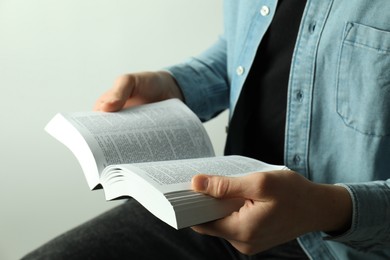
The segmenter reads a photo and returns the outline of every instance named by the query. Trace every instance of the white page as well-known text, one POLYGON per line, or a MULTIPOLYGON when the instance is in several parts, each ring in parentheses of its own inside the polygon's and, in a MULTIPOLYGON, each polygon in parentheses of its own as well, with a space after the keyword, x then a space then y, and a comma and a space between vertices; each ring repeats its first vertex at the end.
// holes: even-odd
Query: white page
MULTIPOLYGON (((45 129, 56 138, 70 148, 75 155, 86 154, 78 152, 78 145, 72 139, 78 134, 67 135, 70 131, 64 131, 64 126, 71 125, 82 135, 92 152, 96 163, 94 167, 85 164, 91 164, 90 159, 87 163, 81 158, 77 158, 84 169, 96 168, 99 174, 107 166, 113 164, 180 159, 214 156, 213 147, 205 129, 195 114, 182 102, 176 98, 164 101, 136 107, 112 113, 102 112, 81 112, 57 114, 45 129)), ((93 181, 89 181, 90 187, 98 184, 93 181)), ((97 177, 86 177, 95 181, 97 177)))
MULTIPOLYGON (((195 159, 179 160, 166 161, 156 162, 140 163, 112 166, 112 168, 119 168, 123 169, 123 174, 137 174, 151 183, 151 185, 163 193, 167 193, 187 190, 191 190, 191 178, 195 175, 200 173, 227 176, 239 176, 255 172, 288 169, 284 166, 274 165, 267 164, 250 158, 239 156, 217 156, 219 157, 199 158, 195 159)), ((108 171, 104 174, 109 175, 108 171)))

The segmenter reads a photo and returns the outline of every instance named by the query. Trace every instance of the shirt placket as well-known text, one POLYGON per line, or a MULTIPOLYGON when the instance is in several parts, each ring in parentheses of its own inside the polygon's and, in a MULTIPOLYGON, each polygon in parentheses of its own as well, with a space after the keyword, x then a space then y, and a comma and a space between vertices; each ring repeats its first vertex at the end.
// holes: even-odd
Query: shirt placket
MULTIPOLYGON (((304 13, 294 52, 290 73, 288 92, 288 97, 285 142, 285 164, 291 169, 296 171, 307 178, 311 180, 311 173, 309 167, 309 148, 310 132, 314 129, 311 124, 312 110, 313 103, 317 97, 312 96, 315 85, 316 58, 323 29, 334 0, 326 0, 318 1, 308 0, 304 13)), ((304 250, 314 259, 334 259, 334 255, 323 241, 320 233, 309 233, 299 238, 299 242, 304 250)))
POLYGON ((315 65, 317 52, 322 31, 332 4, 333 0, 326 0, 322 1, 308 1, 303 17, 294 52, 290 73, 288 92, 285 144, 285 164, 292 169, 309 178, 311 177, 308 167, 309 151, 309 142, 311 127, 311 123, 313 96, 313 89, 315 81, 315 65))
POLYGON ((243 38, 243 42, 237 45, 241 49, 237 50, 239 53, 237 60, 233 61, 233 67, 232 86, 239 86, 236 88, 232 88, 230 98, 230 109, 231 107, 230 115, 232 115, 241 91, 254 59, 257 49, 273 18, 276 11, 277 0, 261 0, 253 3, 252 13, 251 15, 253 18, 250 25, 249 31, 250 33, 243 38))

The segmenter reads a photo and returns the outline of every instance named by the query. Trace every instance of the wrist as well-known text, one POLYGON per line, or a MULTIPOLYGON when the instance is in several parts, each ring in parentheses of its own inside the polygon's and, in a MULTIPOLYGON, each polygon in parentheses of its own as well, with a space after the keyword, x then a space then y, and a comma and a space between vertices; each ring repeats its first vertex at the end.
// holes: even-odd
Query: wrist
POLYGON ((317 188, 316 191, 316 195, 312 198, 316 198, 314 202, 317 205, 315 215, 317 215, 316 227, 315 230, 318 231, 322 231, 331 234, 341 234, 345 232, 350 228, 352 220, 352 200, 349 193, 347 189, 341 186, 326 184, 316 184, 317 188))
POLYGON ((162 86, 166 86, 167 90, 167 98, 177 98, 183 101, 184 101, 184 96, 176 80, 169 72, 165 71, 157 71, 156 73, 158 77, 161 82, 162 86))

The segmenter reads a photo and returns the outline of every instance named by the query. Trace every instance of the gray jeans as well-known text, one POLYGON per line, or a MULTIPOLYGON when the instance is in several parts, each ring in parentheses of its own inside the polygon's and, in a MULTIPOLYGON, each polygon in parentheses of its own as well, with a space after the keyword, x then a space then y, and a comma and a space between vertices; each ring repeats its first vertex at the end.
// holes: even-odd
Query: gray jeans
POLYGON ((25 256, 23 260, 32 259, 68 260, 105 259, 183 259, 187 260, 194 259, 290 259, 308 259, 298 244, 295 240, 262 253, 252 256, 243 255, 233 248, 229 243, 222 239, 198 234, 189 228, 177 231, 156 218, 134 200, 131 199, 125 203, 61 235, 25 256))

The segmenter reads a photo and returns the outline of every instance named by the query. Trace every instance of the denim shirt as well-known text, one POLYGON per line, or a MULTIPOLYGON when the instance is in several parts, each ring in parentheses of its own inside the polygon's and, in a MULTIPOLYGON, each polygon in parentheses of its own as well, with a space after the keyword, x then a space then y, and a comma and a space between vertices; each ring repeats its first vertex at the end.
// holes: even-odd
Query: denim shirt
MULTIPOLYGON (((302 19, 293 56, 289 80, 284 159, 286 165, 314 182, 342 185, 349 191, 353 204, 352 226, 346 233, 335 237, 319 232, 309 233, 297 238, 305 251, 312 259, 390 259, 390 0, 308 0, 302 19)), ((181 87, 187 104, 202 120, 208 120, 228 107, 232 113, 260 42, 272 20, 278 0, 225 0, 224 5, 224 33, 214 45, 196 57, 192 57, 183 63, 168 68, 181 87)))

